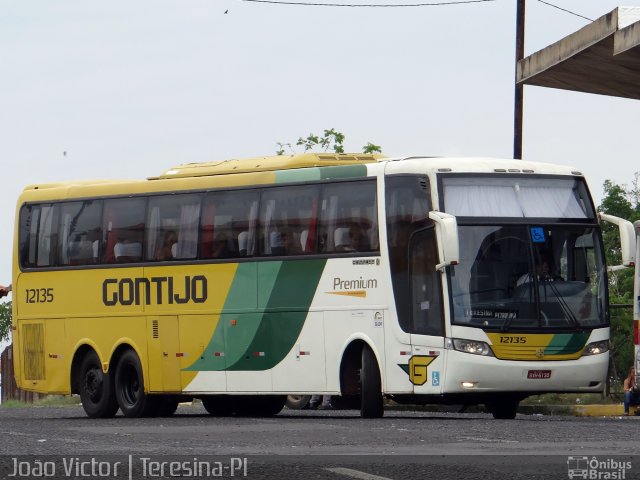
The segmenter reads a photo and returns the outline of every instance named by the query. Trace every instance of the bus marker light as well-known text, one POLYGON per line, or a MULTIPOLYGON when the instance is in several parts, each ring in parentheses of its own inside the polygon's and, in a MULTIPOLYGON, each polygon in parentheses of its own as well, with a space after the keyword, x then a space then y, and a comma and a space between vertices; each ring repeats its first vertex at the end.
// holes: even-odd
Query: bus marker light
POLYGON ((255 352, 252 354, 256 357, 263 357, 265 356, 265 352, 255 352))
POLYGON ((224 356, 224 352, 214 352, 214 356, 217 357, 222 357, 224 356))
POLYGON ((461 383, 461 384, 463 388, 474 388, 475 386, 475 382, 471 382, 465 381, 461 383))
POLYGON ((176 357, 180 357, 178 358, 186 356, 185 353, 181 352, 176 352, 176 357))
POLYGON ((58 355, 56 354, 50 354, 52 353, 48 354, 49 358, 56 359, 58 358, 58 355))
POLYGON ((236 326, 237 325, 237 321, 236 319, 232 319, 230 322, 230 323, 232 326, 236 326))
POLYGON ((400 355, 411 355, 411 351, 400 351, 400 355))
POLYGON ((439 352, 437 351, 429 351, 429 355, 436 356, 440 355, 439 354, 439 352))
POLYGON ((304 351, 300 351, 299 354, 301 356, 308 355, 306 356, 310 355, 310 352, 304 351))

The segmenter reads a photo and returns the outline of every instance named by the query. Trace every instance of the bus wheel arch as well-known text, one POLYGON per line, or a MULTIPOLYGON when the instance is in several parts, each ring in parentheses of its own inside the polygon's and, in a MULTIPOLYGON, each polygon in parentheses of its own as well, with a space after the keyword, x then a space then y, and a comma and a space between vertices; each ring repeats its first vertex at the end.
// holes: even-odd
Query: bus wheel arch
POLYGON ((369 343, 361 339, 356 339, 351 342, 343 352, 340 368, 340 386, 342 396, 347 398, 355 396, 358 400, 360 411, 363 418, 381 418, 384 412, 383 403, 381 369, 376 355, 369 343))
POLYGON ((71 370, 71 381, 72 391, 80 395, 83 408, 90 418, 106 418, 113 417, 119 408, 116 399, 114 390, 113 377, 111 372, 104 373, 100 359, 95 350, 90 345, 83 345, 76 352, 72 361, 71 370))

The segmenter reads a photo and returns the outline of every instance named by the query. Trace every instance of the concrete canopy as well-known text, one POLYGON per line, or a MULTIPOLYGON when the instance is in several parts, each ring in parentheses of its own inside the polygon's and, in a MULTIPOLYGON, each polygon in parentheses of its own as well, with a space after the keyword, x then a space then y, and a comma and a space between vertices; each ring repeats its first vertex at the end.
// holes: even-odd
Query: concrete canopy
POLYGON ((576 32, 518 62, 516 80, 518 84, 533 85, 628 98, 640 99, 640 7, 619 7, 576 32))

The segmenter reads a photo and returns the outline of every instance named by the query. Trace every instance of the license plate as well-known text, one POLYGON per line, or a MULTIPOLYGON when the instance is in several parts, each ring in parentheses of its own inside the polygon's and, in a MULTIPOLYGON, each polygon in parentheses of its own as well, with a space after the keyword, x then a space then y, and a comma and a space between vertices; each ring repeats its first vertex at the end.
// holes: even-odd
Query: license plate
POLYGON ((528 373, 527 378, 530 379, 549 379, 551 376, 551 370, 529 370, 528 373))

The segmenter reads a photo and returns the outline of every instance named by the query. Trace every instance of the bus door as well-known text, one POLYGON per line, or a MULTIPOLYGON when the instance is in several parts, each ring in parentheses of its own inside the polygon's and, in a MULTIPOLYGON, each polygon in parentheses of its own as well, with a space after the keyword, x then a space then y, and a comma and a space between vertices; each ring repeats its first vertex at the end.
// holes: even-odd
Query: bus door
POLYGON ((444 367, 444 336, 445 332, 443 311, 442 288, 442 273, 435 268, 438 263, 438 253, 435 228, 431 226, 413 233, 409 242, 409 266, 411 313, 411 339, 412 353, 408 366, 408 373, 415 394, 436 394, 441 392, 443 383, 444 367))
POLYGON ((149 375, 150 391, 155 392, 181 392, 180 371, 180 362, 182 354, 180 351, 179 340, 178 316, 154 316, 147 319, 147 327, 150 338, 148 345, 149 375))

